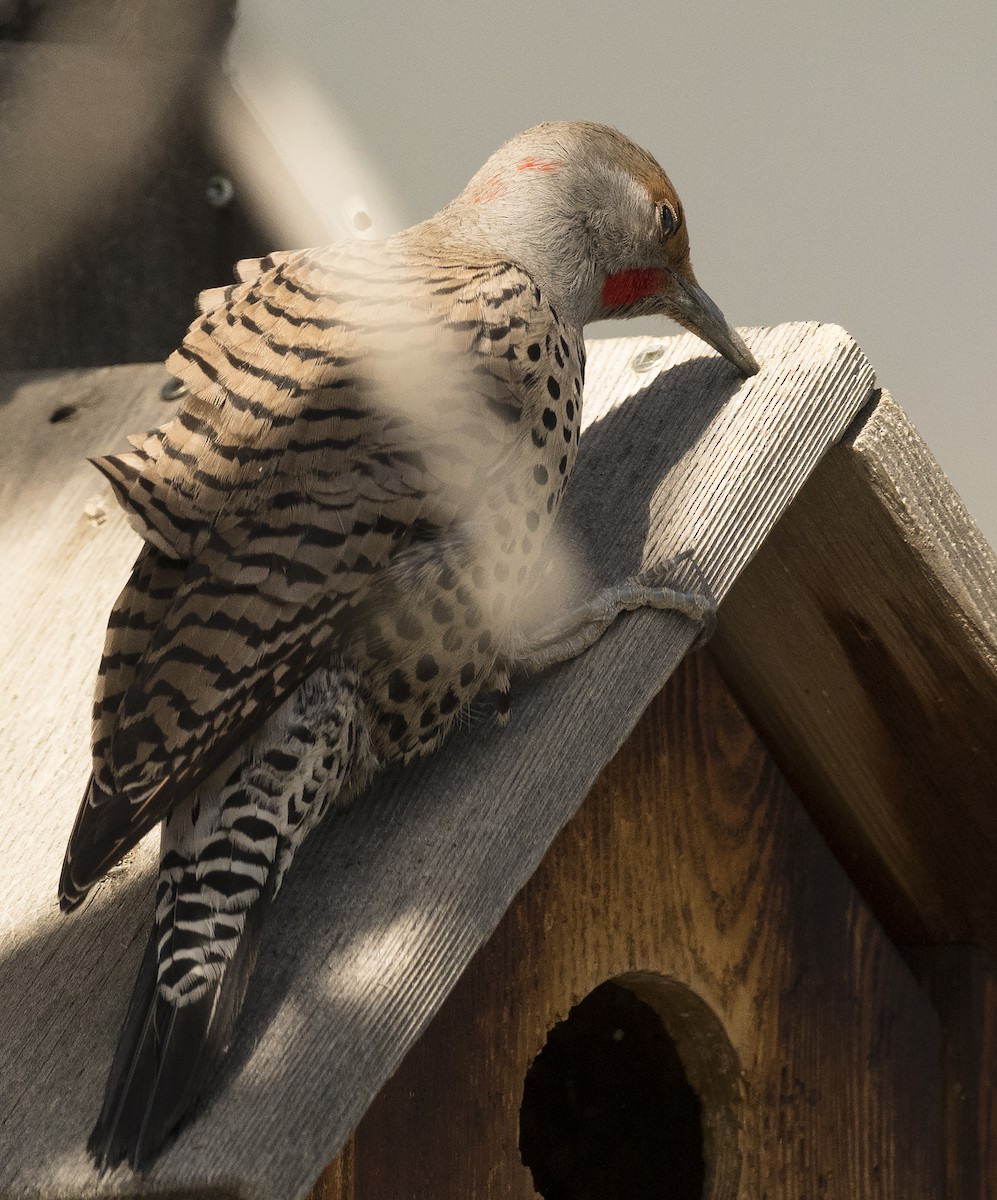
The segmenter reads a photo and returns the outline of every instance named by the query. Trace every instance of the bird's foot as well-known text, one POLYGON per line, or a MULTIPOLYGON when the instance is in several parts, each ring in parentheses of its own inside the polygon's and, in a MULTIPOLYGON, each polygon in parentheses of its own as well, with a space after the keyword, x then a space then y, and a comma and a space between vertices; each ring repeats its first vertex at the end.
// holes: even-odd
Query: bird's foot
POLYGON ((537 630, 517 648, 512 665, 517 672, 534 673, 575 657, 594 644, 620 614, 646 607, 679 612, 701 626, 693 647, 698 648, 712 636, 716 622, 716 603, 690 552, 683 552, 618 584, 605 587, 567 613, 537 630), (702 590, 690 591, 673 586, 678 576, 689 576, 689 566, 698 577, 702 590))

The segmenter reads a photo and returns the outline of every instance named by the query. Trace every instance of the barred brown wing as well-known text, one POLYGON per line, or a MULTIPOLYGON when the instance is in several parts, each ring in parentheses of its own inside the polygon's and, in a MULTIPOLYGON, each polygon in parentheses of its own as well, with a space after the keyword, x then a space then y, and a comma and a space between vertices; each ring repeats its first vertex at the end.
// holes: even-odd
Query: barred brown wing
POLYGON ((467 520, 483 487, 529 433, 536 363, 518 359, 512 344, 550 327, 549 311, 524 271, 503 262, 465 266, 356 246, 266 259, 194 324, 168 366, 187 383, 191 393, 175 420, 132 441, 134 451, 98 461, 147 544, 112 615, 95 701, 94 778, 81 807, 67 853, 62 902, 73 906, 100 875, 231 753, 321 661, 333 653, 351 608, 406 545, 467 520))

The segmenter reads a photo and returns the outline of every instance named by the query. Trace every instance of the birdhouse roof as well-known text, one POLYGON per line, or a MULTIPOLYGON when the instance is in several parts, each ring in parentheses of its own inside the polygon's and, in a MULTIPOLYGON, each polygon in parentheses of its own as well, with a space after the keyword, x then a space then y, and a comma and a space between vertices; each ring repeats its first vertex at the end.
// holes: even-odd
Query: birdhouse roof
MULTIPOLYGON (((81 457, 163 417, 161 367, 132 366, 43 377, 9 376, 0 413, 0 455, 7 619, 0 667, 8 706, 0 838, 8 849, 1 885, 0 1011, 10 1014, 0 1060, 4 1082, 0 1194, 11 1197, 193 1196, 303 1197, 376 1096, 695 638, 697 630, 680 614, 639 611, 621 619, 581 658, 514 686, 512 719, 505 731, 475 723, 430 759, 388 774, 350 810, 334 814, 303 849, 273 912, 231 1054, 204 1109, 143 1179, 122 1168, 98 1181, 84 1151, 150 920, 156 846, 147 842, 69 919, 58 914, 55 896, 60 860, 87 772, 88 694, 108 609, 136 551, 134 537, 81 457)), ((833 324, 795 323, 743 333, 764 369, 746 382, 692 336, 590 342, 584 438, 561 521, 562 553, 576 565, 579 593, 676 556, 675 580, 708 588, 724 603, 714 650, 784 769, 816 803, 853 857, 892 895, 895 922, 939 937, 996 928, 994 902, 972 908, 966 888, 938 884, 938 858, 922 863, 934 824, 918 826, 887 774, 941 713, 946 736, 963 726, 973 741, 956 783, 968 792, 983 782, 995 704, 997 566, 898 407, 875 390, 872 368, 853 340, 833 324), (875 837, 843 798, 854 781, 888 827, 875 837), (933 917, 916 898, 926 877, 949 915, 933 917), (976 715, 937 698, 937 689, 960 694, 976 715), (899 709, 888 684, 904 686, 899 709)), ((931 754, 923 744, 900 777, 917 783, 931 754)), ((964 837, 959 850, 977 878, 980 852, 964 837)))

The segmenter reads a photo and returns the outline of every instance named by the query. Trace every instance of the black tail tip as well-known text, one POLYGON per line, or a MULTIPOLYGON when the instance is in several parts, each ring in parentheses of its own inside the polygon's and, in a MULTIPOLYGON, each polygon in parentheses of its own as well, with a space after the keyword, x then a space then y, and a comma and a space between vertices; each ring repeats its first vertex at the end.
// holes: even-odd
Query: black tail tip
POLYGON ((140 1135, 134 1139, 114 1135, 114 1131, 107 1128, 103 1121, 98 1121, 88 1139, 87 1150, 94 1164, 99 1180, 126 1163, 135 1173, 145 1174, 153 1165, 158 1156, 177 1138, 181 1123, 155 1143, 151 1144, 140 1135))
POLYGON ((81 887, 74 881, 68 861, 63 868, 59 884, 59 905, 62 913, 69 913, 77 909, 83 902, 89 893, 89 886, 81 887))

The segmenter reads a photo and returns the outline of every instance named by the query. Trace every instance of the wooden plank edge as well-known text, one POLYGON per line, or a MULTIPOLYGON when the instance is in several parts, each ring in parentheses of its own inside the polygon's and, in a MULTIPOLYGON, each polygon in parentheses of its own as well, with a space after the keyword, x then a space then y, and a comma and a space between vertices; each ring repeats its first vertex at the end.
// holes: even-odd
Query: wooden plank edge
MULTIPOLYGON (((910 422, 889 394, 877 393, 809 480, 725 600, 711 653, 784 772, 891 936, 901 943, 972 941, 997 956, 997 893, 992 882, 992 864, 997 858, 997 820, 992 811, 992 769, 997 754, 997 615, 997 559, 910 422), (883 610, 897 599, 898 581, 877 577, 875 563, 859 578, 847 553, 835 563, 835 546, 846 520, 842 482, 861 495, 870 527, 908 564, 907 583, 922 617, 907 630, 920 675, 922 728, 905 728, 890 704, 905 698, 889 694, 889 681, 848 678, 854 664, 838 661, 824 680, 819 672, 841 654, 844 634, 884 651, 877 671, 888 673, 898 647, 884 648, 883 610), (951 713, 942 712, 944 702, 955 708, 966 693, 965 755, 960 756, 959 738, 931 731, 931 700, 947 719, 946 734, 952 734, 951 713), (910 792, 891 812, 870 801, 901 785, 886 778, 892 768, 910 792), (931 822, 945 822, 958 851, 948 859, 929 829, 931 822), (831 586, 831 604, 811 576, 826 568, 829 557, 839 577, 831 586), (913 763, 932 748, 942 763, 926 781, 913 763), (860 712, 855 691, 882 682, 878 696, 870 691, 860 712), (797 630, 809 621, 823 624, 807 641, 797 630), (970 886, 964 870, 969 864, 981 887, 970 886), (925 637, 924 618, 938 626, 925 637), (945 764, 953 770, 945 787, 945 764)), ((852 553, 861 542, 861 534, 853 534, 852 553)))

